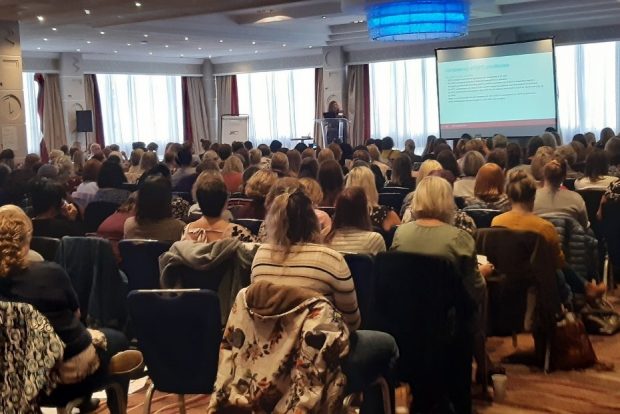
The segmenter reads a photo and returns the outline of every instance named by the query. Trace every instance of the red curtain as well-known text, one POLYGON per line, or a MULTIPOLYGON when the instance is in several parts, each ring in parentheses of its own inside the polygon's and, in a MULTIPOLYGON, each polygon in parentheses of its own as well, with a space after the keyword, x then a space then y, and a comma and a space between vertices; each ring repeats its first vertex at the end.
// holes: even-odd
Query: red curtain
POLYGON ((101 149, 105 147, 104 129, 103 126, 102 112, 100 94, 96 75, 92 73, 93 94, 94 102, 95 128, 95 142, 101 146, 101 149))
POLYGON ((364 142, 370 138, 371 132, 370 107, 370 92, 369 69, 369 65, 366 63, 363 67, 363 76, 364 88, 363 92, 364 100, 364 142))
MULTIPOLYGON (((39 73, 35 73, 34 79, 37 83, 39 87, 37 97, 37 111, 41 127, 41 132, 43 132, 43 128, 44 96, 44 86, 45 82, 43 74, 39 73)), ((49 162, 49 156, 46 144, 44 138, 42 138, 40 144, 40 154, 42 162, 45 163, 49 162)))
POLYGON ((188 77, 182 77, 182 96, 183 118, 184 142, 193 142, 193 133, 191 123, 191 114, 189 100, 188 81, 188 77))
POLYGON ((231 88, 231 115, 239 115, 239 107, 238 94, 237 79, 236 75, 232 75, 231 88))

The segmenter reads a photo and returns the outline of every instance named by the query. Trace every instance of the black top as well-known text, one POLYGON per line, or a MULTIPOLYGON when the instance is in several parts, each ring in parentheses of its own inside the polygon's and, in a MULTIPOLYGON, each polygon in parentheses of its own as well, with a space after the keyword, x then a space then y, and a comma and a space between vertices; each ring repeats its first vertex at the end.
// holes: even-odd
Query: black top
POLYGON ((78 299, 67 274, 58 264, 49 262, 36 262, 30 264, 28 268, 22 271, 14 272, 8 276, 0 279, 0 299, 30 304, 45 316, 61 339, 66 345, 64 356, 65 361, 78 354, 88 347, 91 342, 90 335, 75 313, 79 308, 78 299))
POLYGON ((61 217, 62 218, 42 219, 36 219, 32 220, 33 226, 33 236, 38 237, 62 238, 64 236, 84 236, 85 234, 83 227, 80 222, 73 222, 61 217))

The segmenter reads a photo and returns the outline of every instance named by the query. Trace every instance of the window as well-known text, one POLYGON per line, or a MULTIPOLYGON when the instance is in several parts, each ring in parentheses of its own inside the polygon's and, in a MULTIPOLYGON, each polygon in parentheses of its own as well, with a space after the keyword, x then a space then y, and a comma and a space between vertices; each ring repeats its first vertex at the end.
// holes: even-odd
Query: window
POLYGON ((274 138, 282 141, 285 146, 292 147, 290 139, 313 135, 314 127, 315 102, 314 68, 305 69, 255 73, 237 75, 239 106, 240 114, 249 114, 249 136, 257 145, 263 143, 269 144, 274 138))
POLYGON ((40 149, 40 143, 42 138, 41 125, 41 121, 38 114, 37 107, 37 100, 39 85, 34 79, 34 72, 23 72, 24 98, 25 115, 26 123, 27 149, 28 153, 39 153, 40 149))
POLYGON ((404 148, 404 142, 408 139, 414 139, 418 153, 423 150, 428 135, 438 135, 439 129, 435 58, 424 58, 419 59, 383 62, 370 64, 370 92, 371 134, 372 138, 393 137, 396 148, 404 148))
POLYGON ((183 130, 181 76, 124 75, 126 74, 102 75, 97 76, 100 93, 104 131, 106 145, 117 144, 125 151, 131 151, 131 144, 136 141, 151 142, 158 143, 161 152, 168 142, 183 142, 183 130))

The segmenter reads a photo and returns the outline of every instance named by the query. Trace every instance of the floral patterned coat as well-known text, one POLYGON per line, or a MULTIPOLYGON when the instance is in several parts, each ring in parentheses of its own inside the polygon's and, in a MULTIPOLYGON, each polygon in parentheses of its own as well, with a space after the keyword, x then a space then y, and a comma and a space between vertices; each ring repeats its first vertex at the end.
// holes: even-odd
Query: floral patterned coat
POLYGON ((341 370, 341 359, 348 354, 349 331, 341 316, 326 298, 316 296, 315 292, 306 289, 277 286, 267 282, 257 282, 239 292, 232 309, 225 330, 220 350, 218 371, 214 391, 210 400, 209 413, 333 413, 340 411, 346 379, 341 370))
POLYGON ((57 373, 53 368, 63 359, 64 345, 46 318, 29 304, 0 301, 0 412, 4 414, 15 414, 41 412, 36 401, 41 392, 49 394, 58 383, 59 379, 57 373))

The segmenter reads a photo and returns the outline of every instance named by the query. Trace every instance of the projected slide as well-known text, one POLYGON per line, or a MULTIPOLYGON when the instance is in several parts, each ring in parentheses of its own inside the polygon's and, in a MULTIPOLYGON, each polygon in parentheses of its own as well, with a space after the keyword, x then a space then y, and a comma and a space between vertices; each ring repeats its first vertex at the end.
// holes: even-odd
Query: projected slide
POLYGON ((445 138, 459 138, 464 132, 473 135, 491 136, 497 132, 509 136, 530 136, 542 133, 549 126, 556 127, 556 98, 553 44, 551 39, 537 41, 490 46, 450 49, 440 49, 436 50, 440 127, 441 136, 445 138))

